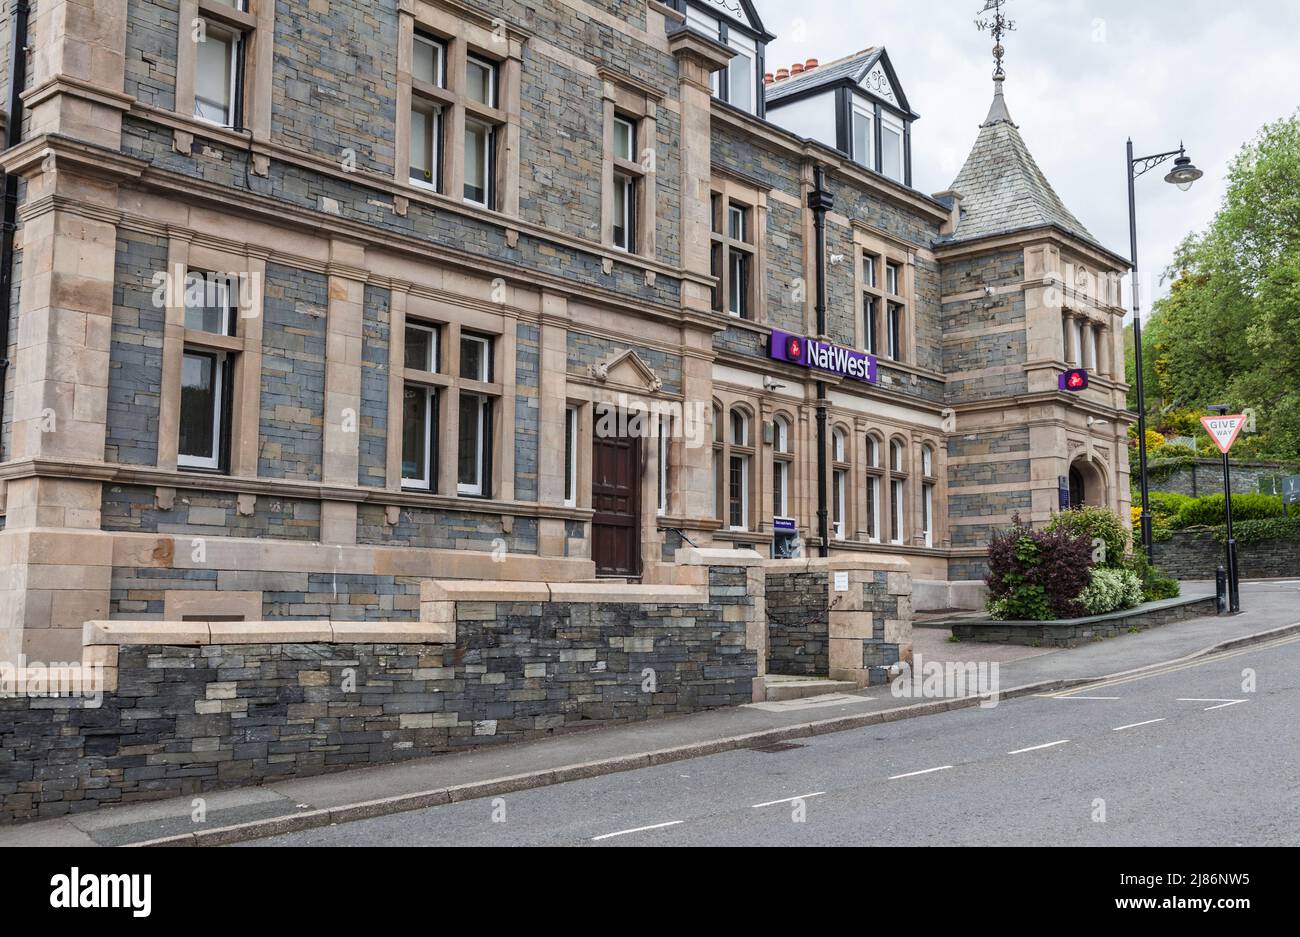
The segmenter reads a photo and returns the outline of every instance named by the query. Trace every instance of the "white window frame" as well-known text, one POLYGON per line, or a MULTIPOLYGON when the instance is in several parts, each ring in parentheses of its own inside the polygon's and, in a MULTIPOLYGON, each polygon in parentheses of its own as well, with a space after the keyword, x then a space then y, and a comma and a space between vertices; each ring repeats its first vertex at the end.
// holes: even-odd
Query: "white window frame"
POLYGON ((494 109, 498 108, 498 67, 499 63, 469 52, 466 56, 466 99, 494 109), (488 101, 480 101, 476 98, 471 97, 468 92, 468 70, 471 64, 482 68, 488 73, 487 92, 488 101))
POLYGON ((565 419, 566 423, 566 474, 565 483, 567 491, 564 501, 565 507, 576 507, 578 482, 579 408, 571 405, 566 407, 565 419))
POLYGON ((784 518, 789 517, 789 463, 783 460, 775 460, 773 468, 774 480, 774 488, 779 494, 779 499, 775 499, 773 506, 775 516, 784 518))
POLYGON ((906 175, 905 131, 903 122, 887 111, 882 111, 881 120, 881 149, 880 170, 881 174, 900 183, 905 181, 906 175), (897 134, 898 176, 893 176, 887 171, 884 156, 888 145, 885 130, 889 130, 897 134))
MULTIPOLYGON (((875 123, 874 109, 868 104, 861 102, 855 98, 852 109, 850 133, 851 145, 853 149, 852 159, 859 164, 871 170, 875 170, 875 123), (865 121, 866 131, 866 144, 867 152, 863 154, 858 154, 858 135, 857 131, 859 119, 865 121)), ((874 281, 868 284, 874 286, 874 281)))
POLYGON ((658 419, 657 446, 657 495, 656 512, 657 516, 666 516, 668 512, 669 490, 669 463, 671 431, 671 418, 666 415, 660 415, 658 419))
POLYGON ((869 507, 867 530, 868 542, 878 545, 881 541, 881 487, 882 477, 875 474, 867 475, 868 490, 866 495, 869 507))
POLYGON ((630 253, 635 251, 636 199, 636 180, 631 176, 617 171, 614 175, 615 205, 621 190, 623 201, 623 209, 612 230, 613 247, 619 250, 630 253), (622 231, 621 242, 619 235, 620 226, 622 231))
POLYGON ((924 545, 928 548, 933 547, 933 497, 934 487, 933 483, 923 482, 922 487, 922 524, 924 539, 924 545))
MULTIPOLYGON (((243 30, 200 16, 204 23, 204 43, 212 39, 214 33, 226 36, 229 43, 229 57, 228 64, 230 73, 224 120, 218 122, 200 113, 200 97, 198 92, 202 57, 196 52, 194 60, 195 76, 194 118, 208 124, 225 128, 234 128, 239 109, 239 103, 237 99, 242 42, 244 35, 243 30)), ((241 8, 235 7, 240 12, 244 12, 241 8)))
POLYGON ((493 363, 493 341, 491 337, 465 332, 461 332, 460 339, 463 348, 464 343, 469 342, 480 345, 483 351, 481 358, 482 366, 478 374, 468 375, 464 373, 463 349, 461 355, 460 378, 485 383, 491 383, 493 363))
POLYGON ((833 521, 834 535, 837 540, 844 540, 847 520, 846 501, 848 470, 844 469, 834 469, 832 478, 833 498, 833 514, 839 517, 833 521))
POLYGON ((488 408, 492 406, 490 397, 477 392, 461 391, 457 401, 458 411, 458 421, 463 418, 463 401, 466 396, 476 398, 475 418, 477 423, 474 449, 476 482, 461 482, 459 473, 461 456, 459 432, 457 442, 457 491, 459 495, 482 497, 484 493, 484 488, 486 461, 486 447, 490 444, 486 437, 486 416, 488 408))
POLYGON ((892 361, 901 361, 903 356, 902 337, 904 309, 902 305, 885 300, 886 331, 886 344, 885 356, 892 361))
MULTIPOLYGON (((226 370, 230 364, 230 356, 227 352, 204 348, 185 348, 182 353, 182 371, 184 364, 184 358, 191 356, 204 356, 212 359, 213 400, 212 427, 212 448, 210 456, 197 456, 180 452, 178 447, 178 467, 211 471, 220 471, 225 441, 222 437, 222 427, 226 403, 225 398, 226 370)), ((181 394, 183 398, 184 388, 182 382, 181 394)))
POLYGON ((440 339, 440 328, 436 325, 408 319, 405 323, 405 332, 416 331, 427 333, 429 337, 429 349, 425 367, 413 368, 406 362, 406 340, 404 334, 403 357, 403 363, 406 368, 432 373, 439 373, 440 339))
POLYGON ((638 122, 617 114, 614 118, 615 130, 615 148, 614 155, 616 159, 620 159, 630 162, 638 162, 637 153, 638 122), (625 152, 620 153, 617 148, 618 135, 617 131, 620 126, 627 128, 628 148, 625 152))
POLYGON ((900 545, 904 544, 905 508, 905 478, 890 477, 891 522, 891 544, 900 545))
MULTIPOLYGON (((481 131, 483 136, 482 167, 484 183, 483 188, 484 196, 481 202, 462 191, 463 200, 467 203, 493 210, 495 197, 495 182, 493 176, 493 154, 497 125, 484 121, 467 117, 465 121, 466 130, 461 144, 463 150, 469 141, 471 126, 481 131)), ((467 178, 462 187, 468 187, 469 183, 467 178)))
POLYGON ((186 315, 185 326, 187 330, 226 337, 232 337, 236 334, 239 306, 237 302, 232 301, 230 289, 231 276, 219 275, 214 272, 196 269, 188 269, 185 275, 183 301, 186 315), (203 311, 210 308, 221 308, 224 313, 221 319, 221 330, 216 332, 190 325, 188 315, 191 310, 203 311), (201 281, 204 301, 202 305, 196 307, 190 304, 191 292, 191 284, 196 280, 201 281), (219 305, 209 306, 206 301, 210 287, 219 291, 220 301, 219 305))
MULTIPOLYGON (((434 69, 433 80, 428 83, 445 90, 446 83, 447 47, 445 41, 418 31, 413 34, 413 44, 427 46, 434 50, 434 69)), ((419 81, 426 81, 421 77, 413 75, 412 77, 419 81)), ((413 49, 412 61, 414 61, 414 51, 413 49)))
MULTIPOLYGON (((431 455, 433 450, 434 414, 437 392, 436 388, 408 383, 403 385, 403 393, 412 390, 423 395, 424 432, 424 474, 417 478, 402 474, 401 488, 429 492, 433 490, 436 474, 431 455)), ((402 427, 404 436, 405 426, 402 427)))
POLYGON ((735 532, 745 532, 750 529, 749 518, 750 518, 749 499, 750 472, 751 458, 748 454, 740 453, 730 453, 730 459, 740 460, 741 473, 740 486, 740 510, 742 523, 738 526, 731 523, 731 507, 730 488, 731 480, 729 463, 726 482, 728 486, 727 499, 728 519, 729 530, 735 532))
POLYGON ((736 32, 729 32, 726 44, 739 55, 732 58, 725 69, 727 84, 727 101, 743 111, 752 114, 757 112, 757 44, 748 38, 736 32), (750 102, 746 108, 734 103, 734 91, 739 76, 745 80, 750 102), (739 64, 741 55, 748 63, 747 74, 742 76, 739 64))
MULTIPOLYGON (((414 94, 411 108, 412 116, 418 110, 425 114, 428 123, 425 144, 428 148, 429 180, 418 178, 413 174, 414 166, 409 165, 411 161, 408 154, 408 180, 411 184, 437 192, 439 188, 439 180, 442 168, 440 155, 444 113, 444 106, 414 94)), ((414 119, 412 120, 410 134, 411 144, 415 141, 414 119)))

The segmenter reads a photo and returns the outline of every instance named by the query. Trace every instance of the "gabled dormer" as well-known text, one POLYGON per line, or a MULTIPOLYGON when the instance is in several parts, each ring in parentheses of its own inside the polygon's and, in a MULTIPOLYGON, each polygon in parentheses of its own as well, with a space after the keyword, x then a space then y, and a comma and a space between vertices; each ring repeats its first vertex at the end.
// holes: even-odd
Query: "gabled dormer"
POLYGON ((740 109, 760 117, 765 116, 764 87, 762 80, 766 47, 775 37, 766 30, 751 0, 670 0, 670 4, 686 17, 686 25, 726 45, 735 53, 727 69, 712 74, 713 95, 740 109))
POLYGON ((911 125, 919 116, 912 110, 884 47, 873 47, 824 65, 814 59, 765 76, 767 119, 786 129, 837 149, 865 167, 906 185, 911 185, 911 125))

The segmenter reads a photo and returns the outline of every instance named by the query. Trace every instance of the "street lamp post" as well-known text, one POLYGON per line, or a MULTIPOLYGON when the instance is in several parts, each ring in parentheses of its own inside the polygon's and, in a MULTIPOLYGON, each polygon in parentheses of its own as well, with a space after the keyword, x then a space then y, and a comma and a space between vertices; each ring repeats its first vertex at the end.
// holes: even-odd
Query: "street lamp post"
POLYGON ((1145 400, 1142 351, 1141 314, 1138 266, 1135 183, 1138 178, 1176 156, 1174 169, 1165 177, 1165 181, 1186 191, 1205 174, 1192 164, 1181 144, 1178 150, 1142 157, 1134 157, 1133 143, 1131 137, 1127 144, 1127 168, 1132 261, 1132 273, 1131 288, 1134 336, 1134 356, 1136 375, 1141 502, 1140 526, 1143 546, 1149 560, 1154 561, 1152 531, 1149 504, 1149 485, 1147 461, 1145 400))

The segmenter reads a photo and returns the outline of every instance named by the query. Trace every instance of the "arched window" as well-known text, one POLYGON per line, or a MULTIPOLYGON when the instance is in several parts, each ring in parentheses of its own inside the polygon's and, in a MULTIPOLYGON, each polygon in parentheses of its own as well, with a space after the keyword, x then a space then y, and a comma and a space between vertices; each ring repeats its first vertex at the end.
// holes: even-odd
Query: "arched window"
POLYGON ((921 447, 922 498, 921 505, 921 529, 925 546, 934 547, 934 495, 936 484, 935 453, 933 448, 928 444, 921 447))
POLYGON ((789 517, 789 492, 792 461, 790 457, 791 449, 791 428, 788 419, 782 415, 777 415, 773 421, 773 512, 776 517, 789 517))
POLYGON ((847 492, 850 469, 848 464, 847 433, 843 429, 837 428, 832 431, 832 526, 833 536, 838 540, 846 540, 848 527, 847 508, 847 492))
POLYGON ((880 438, 870 434, 866 437, 867 457, 864 509, 866 513, 864 527, 869 542, 877 543, 881 542, 881 494, 884 483, 884 476, 882 470, 881 452, 882 448, 880 438))
POLYGON ((754 457, 750 429, 750 421, 748 413, 734 406, 730 411, 731 438, 727 450, 726 498, 727 510, 726 521, 729 528, 734 531, 745 531, 751 529, 750 488, 752 475, 751 468, 754 457))
POLYGON ((748 420, 745 413, 733 407, 731 411, 731 443, 735 446, 748 446, 748 420))
POLYGON ((900 545, 906 542, 906 491, 907 479, 904 467, 904 444, 899 440, 890 440, 890 469, 889 492, 890 531, 891 543, 900 545))

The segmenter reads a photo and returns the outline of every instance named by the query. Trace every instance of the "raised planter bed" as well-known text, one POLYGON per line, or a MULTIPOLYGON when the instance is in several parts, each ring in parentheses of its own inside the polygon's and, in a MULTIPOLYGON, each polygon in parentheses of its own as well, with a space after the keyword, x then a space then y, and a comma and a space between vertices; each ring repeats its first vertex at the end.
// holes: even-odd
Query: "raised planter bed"
POLYGON ((953 619, 950 624, 952 634, 960 641, 1007 644, 1038 647, 1075 647, 1094 640, 1118 636, 1136 629, 1140 631, 1192 618, 1217 614, 1216 596, 1182 597, 1145 604, 1131 609, 1099 616, 1046 622, 1030 621, 995 621, 975 618, 953 619))

